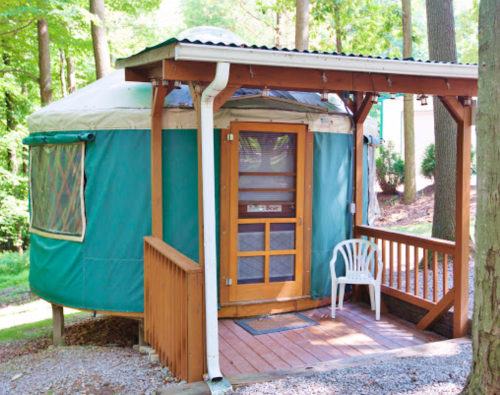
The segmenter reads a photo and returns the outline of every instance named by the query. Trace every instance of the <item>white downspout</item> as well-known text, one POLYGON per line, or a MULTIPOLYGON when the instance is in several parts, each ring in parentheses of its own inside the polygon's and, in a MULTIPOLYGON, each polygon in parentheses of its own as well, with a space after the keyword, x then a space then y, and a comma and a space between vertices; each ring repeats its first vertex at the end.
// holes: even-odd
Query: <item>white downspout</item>
POLYGON ((201 134, 203 201, 204 247, 205 292, 206 314, 206 341, 208 374, 206 379, 207 383, 221 382, 223 379, 219 364, 218 319, 217 288, 216 228, 215 185, 214 154, 214 138, 213 105, 215 97, 228 85, 230 63, 217 63, 215 78, 202 94, 201 99, 201 134))

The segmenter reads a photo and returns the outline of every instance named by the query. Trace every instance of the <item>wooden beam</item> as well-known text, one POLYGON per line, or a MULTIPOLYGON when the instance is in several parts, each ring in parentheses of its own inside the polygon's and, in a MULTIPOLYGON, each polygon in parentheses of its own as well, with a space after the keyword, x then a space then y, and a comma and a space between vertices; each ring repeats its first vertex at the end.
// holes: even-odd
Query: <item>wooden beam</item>
POLYGON ((314 141, 314 133, 306 130, 305 153, 304 161, 305 165, 304 178, 304 185, 305 189, 304 196, 304 226, 303 234, 304 238, 303 245, 303 295, 307 296, 311 295, 311 263, 312 241, 312 219, 313 193, 314 141))
POLYGON ((201 128, 201 103, 202 87, 191 82, 188 83, 197 119, 197 141, 198 163, 198 205, 199 239, 199 263, 202 268, 204 267, 204 232, 203 209, 203 192, 202 171, 201 128))
POLYGON ((148 65, 144 67, 134 67, 125 69, 125 80, 133 82, 150 82, 155 79, 161 79, 163 73, 162 68, 162 62, 156 62, 158 63, 148 65))
POLYGON ((218 94, 214 101, 214 106, 213 110, 214 114, 226 103, 226 101, 230 99, 237 90, 241 88, 241 85, 228 85, 227 87, 218 94))
POLYGON ((416 329, 423 331, 432 326, 453 306, 454 303, 455 291, 453 287, 437 304, 433 307, 429 311, 419 322, 416 326, 416 329))
POLYGON ((457 155, 456 188, 456 251, 453 259, 454 263, 453 267, 455 296, 454 315, 454 338, 465 336, 467 332, 468 308, 469 286, 469 256, 470 210, 471 135, 472 111, 472 106, 467 107, 463 107, 463 122, 458 122, 457 137, 457 155))
MULTIPOLYGON (((447 96, 477 96, 477 79, 448 79, 436 77, 412 76, 364 73, 344 71, 324 71, 320 69, 308 69, 262 66, 252 66, 236 64, 232 64, 228 84, 233 85, 240 85, 247 88, 261 88, 265 85, 270 89, 320 92, 324 90, 333 91, 390 92, 447 96)), ((212 82, 215 76, 216 63, 164 60, 163 65, 162 78, 169 80, 178 80, 186 82, 207 83, 212 82)), ((157 64, 152 64, 150 69, 132 74, 135 79, 128 79, 126 71, 126 81, 147 81, 157 76, 158 70, 157 64)), ((130 69, 136 71, 135 67, 130 69)))
POLYGON ((365 121, 373 105, 372 98, 374 94, 375 93, 369 92, 367 92, 363 100, 358 104, 357 102, 357 108, 355 113, 354 114, 354 122, 357 124, 363 124, 365 121))
POLYGON ((456 97, 446 96, 437 96, 451 115, 457 124, 463 122, 464 116, 464 108, 463 106, 456 97))
POLYGON ((361 226, 363 223, 363 162, 364 158, 363 153, 364 136, 363 132, 364 128, 363 124, 372 105, 371 97, 371 93, 367 94, 364 99, 359 92, 355 96, 355 104, 356 108, 355 117, 354 146, 354 202, 356 207, 354 217, 354 227, 361 226))
POLYGON ((169 86, 163 86, 160 80, 156 86, 152 85, 151 128, 151 187, 152 209, 152 235, 162 240, 163 238, 163 217, 162 206, 163 202, 162 195, 162 120, 163 108, 166 96, 170 93, 173 88, 169 86))

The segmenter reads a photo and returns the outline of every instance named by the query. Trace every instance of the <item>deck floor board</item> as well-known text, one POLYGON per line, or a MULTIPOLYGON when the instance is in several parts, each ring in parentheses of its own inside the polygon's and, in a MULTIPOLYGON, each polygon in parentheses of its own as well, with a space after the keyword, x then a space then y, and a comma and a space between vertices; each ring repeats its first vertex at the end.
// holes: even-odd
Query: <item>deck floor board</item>
POLYGON ((219 320, 220 360, 222 373, 227 376, 240 373, 245 374, 313 364, 323 361, 329 361, 347 357, 407 347, 444 340, 441 336, 418 331, 414 326, 388 314, 382 315, 380 321, 375 321, 373 312, 366 305, 345 303, 343 310, 337 310, 335 319, 330 319, 331 309, 327 307, 301 312, 306 316, 318 322, 317 326, 253 336, 231 320, 219 320))

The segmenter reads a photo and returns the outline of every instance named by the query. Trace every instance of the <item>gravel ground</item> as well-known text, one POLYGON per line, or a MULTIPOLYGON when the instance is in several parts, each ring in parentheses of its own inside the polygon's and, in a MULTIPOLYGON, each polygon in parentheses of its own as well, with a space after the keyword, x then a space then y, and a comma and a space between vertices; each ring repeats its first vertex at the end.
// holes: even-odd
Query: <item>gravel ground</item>
POLYGON ((458 352, 452 355, 439 353, 426 357, 410 357, 375 363, 363 367, 341 369, 326 373, 318 373, 308 376, 303 376, 243 387, 237 390, 236 394, 253 395, 270 395, 274 394, 285 395, 356 394, 370 395, 409 394, 438 394, 445 395, 458 394, 463 389, 470 367, 472 356, 472 345, 461 345, 458 352))
POLYGON ((22 356, 0 364, 0 394, 41 394, 52 395, 69 394, 76 395, 147 394, 151 394, 157 389, 176 384, 174 380, 169 376, 168 368, 162 368, 160 364, 149 362, 147 356, 134 350, 114 347, 84 347, 74 346, 46 350, 35 354, 22 356))

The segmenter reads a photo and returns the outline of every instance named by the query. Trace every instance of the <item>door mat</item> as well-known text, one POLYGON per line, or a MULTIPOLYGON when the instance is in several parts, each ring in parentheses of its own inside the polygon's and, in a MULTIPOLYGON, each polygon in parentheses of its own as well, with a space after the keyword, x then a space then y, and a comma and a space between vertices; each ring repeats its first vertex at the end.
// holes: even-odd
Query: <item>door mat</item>
POLYGON ((234 322, 253 335, 257 335, 277 332, 308 327, 318 325, 317 322, 299 313, 288 313, 279 315, 265 316, 256 318, 240 320, 234 322))

